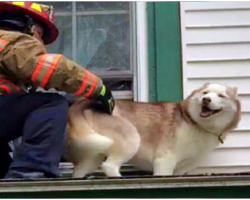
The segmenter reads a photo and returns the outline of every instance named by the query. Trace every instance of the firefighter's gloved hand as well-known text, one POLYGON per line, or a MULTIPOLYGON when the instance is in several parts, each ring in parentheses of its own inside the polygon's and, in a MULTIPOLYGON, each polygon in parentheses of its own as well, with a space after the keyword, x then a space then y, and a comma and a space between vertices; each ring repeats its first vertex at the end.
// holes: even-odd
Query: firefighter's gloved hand
POLYGON ((106 113, 111 115, 113 111, 115 106, 115 102, 112 94, 110 89, 103 85, 99 96, 98 99, 101 103, 103 108, 102 111, 106 113))

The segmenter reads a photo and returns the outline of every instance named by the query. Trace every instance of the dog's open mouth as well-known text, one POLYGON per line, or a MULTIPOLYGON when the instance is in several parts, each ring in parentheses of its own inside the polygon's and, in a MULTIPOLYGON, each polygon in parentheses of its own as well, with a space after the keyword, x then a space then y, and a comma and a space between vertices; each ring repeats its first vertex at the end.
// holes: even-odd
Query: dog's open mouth
POLYGON ((202 109, 200 115, 200 117, 205 118, 209 117, 221 111, 223 109, 219 109, 213 110, 208 107, 204 105, 203 104, 202 109))

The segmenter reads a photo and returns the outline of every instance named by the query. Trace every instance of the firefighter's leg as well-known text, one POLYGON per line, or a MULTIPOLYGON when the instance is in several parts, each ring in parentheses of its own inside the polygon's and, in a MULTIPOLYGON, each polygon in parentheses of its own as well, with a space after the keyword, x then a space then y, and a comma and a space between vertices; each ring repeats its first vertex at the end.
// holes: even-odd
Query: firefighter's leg
POLYGON ((7 125, 4 127, 0 127, 0 135, 10 141, 22 135, 22 143, 15 152, 12 163, 6 176, 6 178, 12 178, 10 177, 21 178, 25 177, 28 178, 34 176, 34 178, 41 176, 54 176, 56 172, 60 159, 62 151, 67 117, 67 109, 68 105, 66 100, 61 96, 56 94, 42 93, 32 93, 34 94, 10 95, 3 98, 0 96, 0 111, 6 113, 5 117, 0 115, 0 123, 4 122, 7 125), (6 103, 1 104, 1 100, 6 103))
POLYGON ((12 160, 12 159, 9 154, 11 151, 10 146, 9 148, 8 142, 4 141, 0 141, 0 178, 3 178, 8 170, 9 167, 12 160))

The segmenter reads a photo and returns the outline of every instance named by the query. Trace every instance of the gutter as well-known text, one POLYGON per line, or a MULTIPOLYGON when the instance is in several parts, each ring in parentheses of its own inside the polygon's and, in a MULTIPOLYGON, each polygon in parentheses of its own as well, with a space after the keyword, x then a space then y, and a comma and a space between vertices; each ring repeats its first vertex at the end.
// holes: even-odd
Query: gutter
POLYGON ((203 175, 199 176, 189 176, 175 177, 171 176, 167 177, 143 176, 133 176, 118 178, 94 177, 96 178, 91 180, 85 179, 71 179, 67 178, 53 179, 22 180, 0 180, 0 193, 37 192, 46 192, 69 191, 79 191, 102 190, 123 190, 148 189, 171 188, 184 188, 207 187, 216 187, 239 186, 250 186, 250 174, 242 175, 229 175, 219 175, 207 176, 203 175))

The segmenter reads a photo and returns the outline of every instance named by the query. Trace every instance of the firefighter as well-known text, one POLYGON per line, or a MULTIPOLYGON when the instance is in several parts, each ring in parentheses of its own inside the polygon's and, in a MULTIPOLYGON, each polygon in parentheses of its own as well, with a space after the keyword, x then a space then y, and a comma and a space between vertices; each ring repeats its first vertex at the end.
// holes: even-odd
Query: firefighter
MULTIPOLYGON (((54 23, 54 15, 52 6, 44 5, 31 2, 18 2, 0 2, 0 112, 0 130, 1 152, 8 142, 22 136, 22 143, 15 152, 13 160, 8 168, 0 161, 0 169, 4 170, 8 169, 4 178, 32 178, 55 177, 62 151, 66 122, 68 103, 64 97, 58 94, 34 92, 37 87, 41 87, 46 90, 54 88, 60 91, 64 91, 78 97, 83 97, 98 100, 102 106, 103 111, 111 115, 114 107, 114 100, 110 90, 106 88, 101 79, 73 61, 60 54, 48 54, 44 46, 55 41, 58 35, 58 30, 54 23)), ((7 162, 6 154, 1 158, 5 158, 7 162)))

